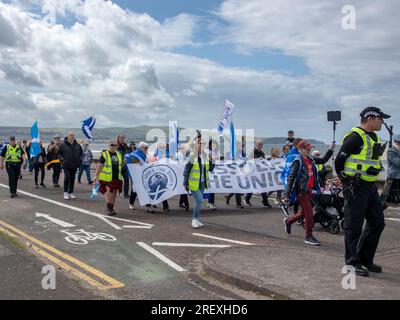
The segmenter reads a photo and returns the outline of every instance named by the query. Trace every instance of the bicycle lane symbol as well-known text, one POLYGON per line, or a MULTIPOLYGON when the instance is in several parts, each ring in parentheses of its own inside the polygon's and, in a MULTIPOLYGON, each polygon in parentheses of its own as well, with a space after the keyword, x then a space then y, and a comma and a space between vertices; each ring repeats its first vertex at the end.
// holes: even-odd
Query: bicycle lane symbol
POLYGON ((78 245, 85 245, 89 243, 89 241, 101 240, 104 241, 115 241, 117 240, 114 236, 104 233, 88 232, 83 229, 78 229, 74 231, 65 230, 61 230, 59 231, 66 234, 65 240, 70 243, 78 245))

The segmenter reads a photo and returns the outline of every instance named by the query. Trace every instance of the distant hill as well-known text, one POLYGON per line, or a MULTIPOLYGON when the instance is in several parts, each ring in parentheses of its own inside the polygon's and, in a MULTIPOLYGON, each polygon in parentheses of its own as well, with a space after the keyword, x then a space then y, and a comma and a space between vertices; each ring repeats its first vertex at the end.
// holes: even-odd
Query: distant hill
MULTIPOLYGON (((122 127, 99 128, 95 128, 93 132, 93 136, 96 137, 96 142, 103 142, 117 137, 120 132, 125 134, 127 141, 145 141, 147 132, 152 129, 161 129, 168 135, 169 130, 167 126, 136 126, 138 127, 120 128, 122 127)), ((57 134, 65 137, 68 131, 71 130, 75 133, 78 140, 85 140, 86 138, 83 134, 80 128, 74 128, 70 129, 66 128, 40 128, 40 133, 41 139, 45 142, 49 141, 57 134)), ((4 140, 8 140, 11 135, 16 136, 17 140, 29 139, 30 135, 30 128, 26 127, 12 127, 0 126, 0 139, 4 140)), ((286 141, 286 137, 261 137, 265 145, 284 145, 286 141)), ((324 142, 313 139, 309 139, 310 143, 314 145, 324 145, 324 142)))

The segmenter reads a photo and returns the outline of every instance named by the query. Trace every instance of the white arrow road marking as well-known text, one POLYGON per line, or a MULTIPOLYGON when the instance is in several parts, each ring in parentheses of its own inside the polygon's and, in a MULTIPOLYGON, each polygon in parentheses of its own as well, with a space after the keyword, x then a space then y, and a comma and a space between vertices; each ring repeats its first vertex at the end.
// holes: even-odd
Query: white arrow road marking
POLYGON ((155 246, 160 246, 179 247, 189 247, 208 248, 227 248, 232 246, 230 245, 223 245, 205 244, 186 243, 176 243, 158 242, 153 242, 152 245, 155 246))
MULTIPOLYGON (((86 214, 91 216, 96 217, 113 227, 117 230, 122 230, 123 228, 111 222, 110 219, 127 222, 139 225, 135 228, 146 228, 151 229, 154 225, 146 223, 140 222, 114 217, 108 217, 91 211, 76 207, 63 203, 53 200, 49 199, 30 193, 18 189, 18 193, 28 196, 32 198, 38 199, 55 205, 86 214)), ((0 187, 8 189, 10 188, 8 186, 0 183, 0 187)), ((134 228, 133 226, 129 228, 134 228)))
POLYGON ((137 244, 158 258, 162 261, 167 264, 171 267, 179 272, 182 272, 187 271, 175 263, 153 248, 146 244, 142 242, 137 242, 137 244))
POLYGON ((52 222, 53 223, 58 225, 64 228, 69 228, 76 227, 76 226, 67 222, 54 218, 47 214, 37 213, 36 212, 36 216, 37 218, 41 217, 46 219, 52 222))
POLYGON ((233 243, 243 245, 254 245, 254 244, 246 242, 239 241, 227 239, 226 238, 222 238, 208 235, 196 233, 193 233, 194 236, 196 236, 218 240, 233 243))

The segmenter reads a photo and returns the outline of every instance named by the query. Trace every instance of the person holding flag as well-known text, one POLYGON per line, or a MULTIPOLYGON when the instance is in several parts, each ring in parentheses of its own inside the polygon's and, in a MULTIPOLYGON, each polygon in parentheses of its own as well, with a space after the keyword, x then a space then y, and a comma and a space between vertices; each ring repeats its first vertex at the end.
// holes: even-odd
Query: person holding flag
POLYGON ((17 188, 21 167, 23 160, 23 153, 21 147, 17 144, 15 136, 10 136, 10 144, 6 145, 2 150, 0 157, 0 170, 6 168, 9 179, 9 185, 11 199, 17 197, 17 188), (4 167, 4 160, 6 164, 4 167))

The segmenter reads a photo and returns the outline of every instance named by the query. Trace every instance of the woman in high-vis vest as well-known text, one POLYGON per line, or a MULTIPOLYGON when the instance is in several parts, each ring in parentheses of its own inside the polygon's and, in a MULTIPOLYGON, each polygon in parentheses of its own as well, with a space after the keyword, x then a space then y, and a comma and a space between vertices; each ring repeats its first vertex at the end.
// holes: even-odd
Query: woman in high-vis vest
POLYGON ((204 148, 204 141, 200 138, 196 138, 194 145, 193 151, 190 155, 184 170, 184 186, 186 190, 192 194, 195 200, 195 205, 193 211, 192 227, 196 229, 204 225, 199 221, 200 211, 203 199, 203 195, 205 191, 209 186, 209 171, 213 171, 214 166, 211 156, 206 154, 204 148))
POLYGON ((100 155, 99 163, 96 170, 94 183, 100 183, 99 192, 104 194, 107 206, 106 213, 111 216, 116 215, 116 213, 114 209, 114 205, 117 197, 117 194, 122 192, 123 178, 121 172, 122 168, 125 163, 119 151, 117 151, 117 142, 113 140, 109 142, 108 151, 103 151, 101 157, 100 155))

